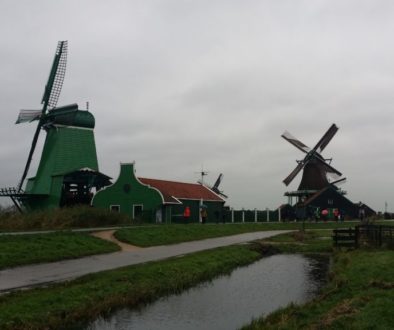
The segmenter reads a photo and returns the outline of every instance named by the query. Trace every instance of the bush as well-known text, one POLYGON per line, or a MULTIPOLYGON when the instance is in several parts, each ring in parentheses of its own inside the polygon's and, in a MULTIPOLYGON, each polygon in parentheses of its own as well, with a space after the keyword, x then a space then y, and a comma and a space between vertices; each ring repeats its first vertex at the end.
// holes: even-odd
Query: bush
POLYGON ((21 214, 17 212, 6 212, 0 211, 0 230, 29 230, 34 229, 38 230, 45 229, 58 229, 81 228, 85 228, 101 226, 110 226, 124 224, 131 224, 131 218, 125 215, 102 209, 94 208, 87 206, 76 206, 74 207, 57 209, 21 214))

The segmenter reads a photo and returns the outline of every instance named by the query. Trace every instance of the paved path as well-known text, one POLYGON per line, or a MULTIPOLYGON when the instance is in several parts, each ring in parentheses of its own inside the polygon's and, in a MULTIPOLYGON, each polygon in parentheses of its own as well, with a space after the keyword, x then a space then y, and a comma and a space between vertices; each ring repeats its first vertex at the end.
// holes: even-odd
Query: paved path
POLYGON ((43 285, 55 282, 67 281, 88 274, 146 262, 159 260, 167 258, 219 247, 248 242, 269 237, 283 233, 290 232, 290 230, 266 231, 248 233, 236 235, 170 245, 145 248, 133 251, 125 251, 108 254, 85 257, 77 259, 18 267, 0 271, 0 292, 5 292, 13 290, 43 285))

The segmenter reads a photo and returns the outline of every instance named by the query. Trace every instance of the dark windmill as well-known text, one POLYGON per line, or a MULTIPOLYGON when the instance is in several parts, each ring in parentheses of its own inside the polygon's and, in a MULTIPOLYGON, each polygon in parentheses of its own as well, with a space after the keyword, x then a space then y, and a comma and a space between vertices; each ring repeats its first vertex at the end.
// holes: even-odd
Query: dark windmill
POLYGON ((66 70, 67 54, 67 41, 59 41, 56 50, 53 62, 41 102, 43 106, 41 110, 21 110, 15 124, 37 121, 37 125, 25 166, 19 183, 16 188, 6 188, 0 189, 0 196, 9 196, 21 212, 23 207, 29 210, 53 208, 75 204, 89 204, 93 189, 96 190, 110 183, 108 177, 98 172, 98 165, 93 130, 95 123, 94 117, 90 112, 78 110, 78 104, 56 107, 61 91, 66 70), (23 187, 28 174, 41 129, 47 133, 36 176, 28 178, 24 191, 23 187))
POLYGON ((296 191, 288 192, 284 195, 289 196, 289 203, 292 204, 292 197, 296 197, 298 202, 302 202, 313 194, 325 188, 331 184, 328 177, 337 181, 342 174, 342 173, 330 165, 332 160, 333 159, 327 159, 320 155, 339 129, 334 123, 331 126, 318 142, 312 149, 307 146, 299 140, 286 131, 282 135, 283 138, 300 150, 306 155, 302 160, 297 160, 297 166, 283 181, 287 187, 302 169, 303 171, 302 178, 298 188, 296 191))
MULTIPOLYGON (((225 198, 228 198, 228 196, 224 194, 222 190, 219 189, 219 187, 223 177, 223 175, 221 172, 218 177, 213 186, 212 186, 205 184, 202 180, 197 182, 207 187, 213 191, 217 194, 225 198)), ((206 176, 207 173, 208 172, 204 172, 206 176)))
POLYGON ((286 131, 282 137, 304 153, 305 157, 301 160, 297 160, 297 166, 283 181, 287 187, 302 169, 302 178, 297 190, 284 193, 289 199, 290 206, 294 206, 294 210, 296 218, 303 218, 320 217, 320 211, 327 210, 328 214, 328 218, 334 218, 335 212, 339 212, 343 216, 355 218, 358 213, 358 206, 345 197, 346 193, 336 185, 344 182, 347 178, 341 178, 342 173, 336 169, 331 164, 332 158, 328 159, 323 157, 321 153, 327 146, 338 130, 337 125, 333 124, 331 126, 314 147, 310 148, 286 131), (292 200, 294 196, 297 202, 293 205, 292 200))

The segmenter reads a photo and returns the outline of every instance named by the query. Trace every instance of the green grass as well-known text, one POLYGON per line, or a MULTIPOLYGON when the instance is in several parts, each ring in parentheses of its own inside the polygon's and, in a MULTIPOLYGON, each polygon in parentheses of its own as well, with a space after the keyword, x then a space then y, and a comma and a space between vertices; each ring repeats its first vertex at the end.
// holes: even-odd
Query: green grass
POLYGON ((198 283, 211 279, 219 274, 228 273, 236 267, 248 264, 261 258, 261 253, 249 246, 244 245, 240 246, 233 246, 211 250, 188 255, 181 258, 174 258, 163 261, 131 266, 116 270, 93 274, 68 283, 54 285, 48 288, 37 289, 12 293, 4 296, 0 296, 0 329, 47 329, 70 328, 74 323, 93 319, 102 313, 107 313, 117 307, 124 306, 134 307, 172 293, 177 293, 198 283))
POLYGON ((57 233, 22 235, 6 235, 0 236, 0 269, 35 263, 48 262, 73 258, 89 255, 112 252, 119 250, 119 248, 116 244, 93 237, 87 234, 66 232, 57 232, 57 233))
MULTIPOLYGON (((249 232, 271 230, 298 230, 302 228, 303 223, 245 223, 243 224, 216 224, 202 225, 198 224, 178 225, 160 225, 145 227, 137 227, 121 229, 115 232, 115 237, 119 240, 134 245, 143 247, 152 246, 172 244, 188 241, 199 240, 209 238, 233 235, 249 232)), ((353 226, 358 223, 340 223, 331 222, 327 223, 305 223, 303 227, 317 230, 330 229, 353 226)))
POLYGON ((146 227, 128 228, 117 230, 115 233, 115 237, 119 240, 131 244, 144 247, 152 246, 173 244, 188 241, 199 240, 208 238, 226 236, 248 232, 265 230, 266 228, 260 224, 247 224, 225 225, 211 225, 189 224, 187 225, 165 225, 146 227))
POLYGON ((264 239, 265 244, 273 244, 277 250, 283 253, 329 253, 333 251, 333 244, 331 236, 333 232, 330 230, 306 230, 305 232, 297 231, 285 234, 278 235, 265 240, 264 239))

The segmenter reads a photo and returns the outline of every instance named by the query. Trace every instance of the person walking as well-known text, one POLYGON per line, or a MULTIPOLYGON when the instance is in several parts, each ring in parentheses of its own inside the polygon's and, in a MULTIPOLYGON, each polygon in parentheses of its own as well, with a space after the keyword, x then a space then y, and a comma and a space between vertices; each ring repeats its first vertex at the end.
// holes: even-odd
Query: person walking
POLYGON ((318 207, 316 207, 314 214, 315 222, 317 223, 320 219, 320 208, 318 207))
POLYGON ((340 214, 338 209, 336 207, 333 212, 334 218, 336 222, 338 222, 340 214))
POLYGON ((186 206, 184 210, 183 216, 184 220, 185 225, 186 224, 189 223, 190 218, 191 214, 191 211, 189 206, 186 206))
POLYGON ((207 217, 207 211, 205 207, 202 207, 200 212, 201 218, 202 225, 203 224, 205 224, 207 217))
POLYGON ((322 218, 324 222, 326 222, 328 217, 328 213, 329 213, 327 209, 323 209, 321 212, 322 218))

